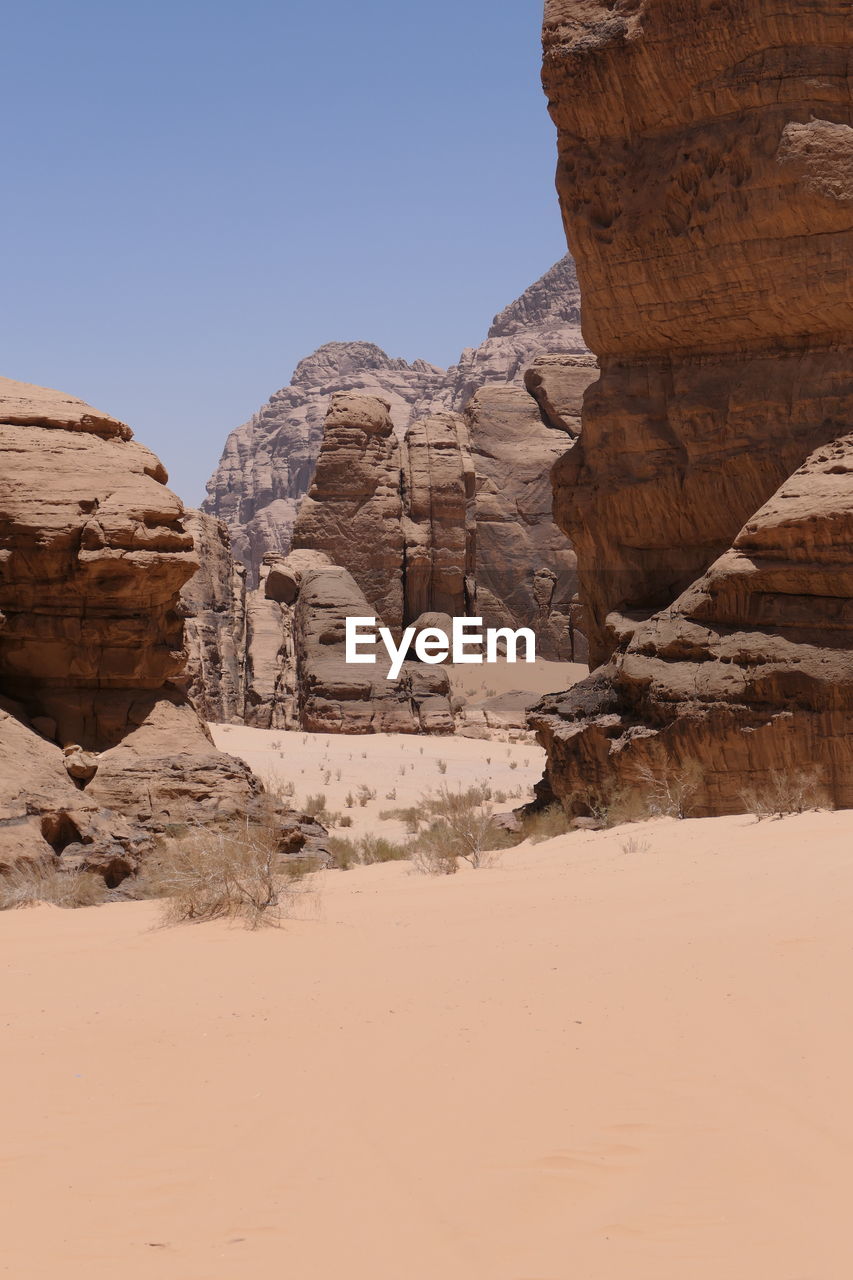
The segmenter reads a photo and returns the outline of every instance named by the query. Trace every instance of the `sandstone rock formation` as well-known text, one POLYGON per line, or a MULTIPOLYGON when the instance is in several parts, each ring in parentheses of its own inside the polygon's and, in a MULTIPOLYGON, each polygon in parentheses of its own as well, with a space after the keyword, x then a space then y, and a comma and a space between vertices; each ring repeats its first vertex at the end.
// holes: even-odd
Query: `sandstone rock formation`
POLYGON ((345 565, 369 604, 398 638, 403 618, 403 545, 400 447, 391 421, 388 401, 379 398, 338 392, 332 396, 313 482, 299 509, 293 533, 293 547, 324 552, 332 563, 345 565))
POLYGON ((521 384, 526 369, 536 357, 550 353, 589 355, 581 331, 580 292, 575 266, 568 253, 518 298, 494 318, 486 339, 480 346, 464 350, 458 363, 447 371, 447 408, 462 411, 477 390, 488 385, 521 384))
POLYGON ((474 583, 476 526, 473 507, 476 483, 466 423, 458 414, 433 412, 417 420, 407 430, 403 450, 402 492, 405 542, 403 561, 406 623, 414 622, 424 613, 435 612, 455 616, 473 612, 476 590, 474 583))
POLYGON ((365 616, 367 603, 353 577, 342 567, 330 564, 309 568, 302 572, 293 618, 296 655, 300 727, 311 731, 359 733, 389 732, 402 733, 452 733, 454 728, 448 675, 442 667, 406 661, 397 680, 388 680, 389 662, 383 650, 378 647, 376 664, 357 666, 345 662, 345 621, 348 616, 365 616))
MULTIPOLYGON (((537 635, 537 652, 550 659, 585 661, 586 646, 572 602, 577 589, 576 558, 571 546, 553 521, 550 470, 566 450, 566 429, 556 429, 545 422, 536 401, 520 386, 487 386, 476 393, 466 411, 474 469, 477 477, 475 506, 477 611, 488 627, 531 627, 537 635)), ((594 365, 583 366, 588 380, 595 376, 594 365)))
POLYGON ((229 528, 235 557, 248 568, 250 586, 256 586, 262 557, 268 553, 284 554, 289 550, 297 506, 310 487, 323 435, 324 421, 332 394, 345 391, 377 396, 388 403, 397 428, 406 428, 416 402, 430 400, 444 384, 445 371, 418 359, 410 365, 404 360, 390 358, 376 345, 364 342, 328 343, 300 362, 289 385, 273 395, 257 414, 228 437, 220 463, 209 483, 203 510, 222 519, 229 528))
POLYGON ((181 604, 184 617, 184 636, 187 655, 186 680, 190 697, 203 719, 215 722, 240 722, 243 718, 246 642, 246 597, 244 568, 234 560, 227 528, 221 520, 187 508, 183 518, 184 528, 192 537, 200 568, 184 585, 181 591, 181 604))
POLYGON ((0 862, 23 855, 62 856, 103 872, 109 883, 119 883, 164 824, 191 813, 195 820, 246 812, 261 788, 244 763, 218 752, 180 687, 184 665, 182 621, 178 607, 178 590, 198 569, 192 538, 183 526, 181 501, 165 487, 166 474, 156 456, 136 442, 127 426, 61 393, 4 380, 0 380, 0 862))
MULTIPOLYGON (((568 392, 562 388, 564 420, 555 428, 544 419, 537 402, 524 388, 504 385, 484 388, 475 395, 464 416, 442 412, 417 420, 407 431, 401 455, 382 402, 348 393, 333 396, 314 483, 297 516, 294 545, 322 552, 352 575, 371 608, 398 635, 401 619, 408 625, 425 612, 482 616, 487 627, 533 628, 539 654, 550 659, 583 660, 587 652, 573 601, 577 583, 574 552, 552 520, 549 471, 565 450, 571 417, 568 392)), ((593 364, 571 369, 579 387, 596 374, 593 364)))
MULTIPOLYGON (((299 682, 315 661, 294 630, 294 607, 299 590, 300 570, 316 555, 345 572, 347 585, 328 573, 311 583, 312 608, 320 610, 318 594, 324 583, 334 590, 328 608, 342 610, 343 593, 358 591, 363 614, 375 615, 395 633, 427 614, 483 616, 486 626, 532 627, 537 636, 537 652, 545 658, 584 661, 586 655, 574 553, 552 520, 549 470, 577 434, 583 390, 597 374, 593 356, 540 356, 526 374, 530 392, 517 385, 492 386, 479 391, 464 414, 436 412, 414 420, 399 445, 386 399, 345 392, 332 395, 313 483, 300 508, 293 535, 294 550, 288 558, 267 552, 260 566, 258 589, 246 591, 243 576, 230 563, 224 524, 193 512, 188 517, 205 569, 183 590, 191 692, 198 709, 210 719, 235 719, 262 728, 293 728, 322 719, 310 711, 299 682)), ((420 700, 423 679, 432 696, 447 700, 443 687, 434 691, 435 676, 421 664, 420 677, 408 670, 406 690, 393 698, 411 709, 391 712, 385 683, 371 684, 382 707, 373 716, 359 707, 360 722, 370 728, 400 716, 415 729, 447 731, 447 706, 436 703, 427 715, 420 700)), ((350 713, 324 718, 341 730, 354 719, 350 713)), ((365 701, 363 673, 356 673, 354 701, 365 701)), ((347 684, 340 670, 335 681, 347 684)))
POLYGON ((566 697, 544 700, 535 720, 549 750, 548 784, 570 807, 579 805, 582 785, 608 792, 649 771, 660 780, 698 763, 694 812, 741 810, 745 788, 768 786, 774 773, 815 768, 824 799, 851 804, 851 671, 849 425, 853 411, 853 297, 849 288, 853 154, 849 12, 838 0, 817 0, 802 11, 760 0, 751 5, 649 0, 615 7, 583 0, 550 0, 545 9, 544 83, 559 136, 558 189, 584 300, 584 337, 600 358, 601 378, 586 394, 581 437, 555 469, 555 516, 574 544, 593 661, 609 664, 566 697))
POLYGON ((389 403, 391 417, 400 440, 411 422, 432 413, 462 410, 476 389, 490 383, 521 383, 525 367, 541 352, 585 352, 580 330, 578 285, 571 257, 567 255, 519 298, 496 317, 483 344, 463 351, 458 364, 446 371, 424 361, 392 359, 372 343, 359 342, 327 344, 299 363, 290 385, 277 392, 251 420, 230 434, 219 465, 210 482, 203 510, 224 520, 229 529, 236 558, 248 568, 250 586, 256 586, 264 554, 288 552, 299 500, 309 490, 322 439, 324 419, 331 395, 342 390, 375 396, 389 403))

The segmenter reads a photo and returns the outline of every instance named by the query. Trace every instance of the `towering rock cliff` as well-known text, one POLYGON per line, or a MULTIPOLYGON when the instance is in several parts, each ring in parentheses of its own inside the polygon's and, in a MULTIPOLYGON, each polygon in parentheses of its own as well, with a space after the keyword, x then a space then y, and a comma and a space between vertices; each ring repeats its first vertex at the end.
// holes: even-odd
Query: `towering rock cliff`
POLYGON ((236 558, 248 568, 250 586, 256 586, 264 554, 289 550, 297 506, 310 487, 322 437, 325 416, 332 394, 345 391, 377 396, 388 402, 391 419, 400 440, 411 422, 430 413, 462 410, 478 387, 492 383, 521 383, 525 367, 541 352, 585 352, 580 330, 578 285, 571 257, 566 256, 494 320, 487 339, 479 347, 466 349, 455 366, 446 371, 421 360, 392 359, 372 343, 358 342, 327 344, 299 363, 290 385, 277 392, 254 417, 229 435, 219 466, 209 482, 203 510, 222 519, 228 525, 236 558))
POLYGON ((61 857, 101 872, 112 885, 134 868, 139 854, 169 822, 244 814, 262 788, 243 763, 218 751, 184 693, 183 627, 177 593, 199 568, 179 499, 167 488, 164 468, 123 423, 61 393, 0 378, 0 864, 22 856, 61 857))
MULTIPOLYGON (((476 610, 487 626, 531 627, 537 635, 537 652, 548 659, 586 661, 587 651, 577 611, 571 605, 578 586, 574 551, 552 518, 551 469, 566 449, 567 437, 563 426, 553 427, 545 420, 535 399, 522 386, 485 386, 475 394, 466 411, 473 465, 477 479, 475 504, 476 544, 475 554, 476 610)), ((586 365, 587 379, 594 377, 594 366, 586 365)))
POLYGON ((184 640, 187 653, 186 682, 192 701, 205 720, 217 722, 242 721, 244 714, 246 635, 246 596, 244 567, 234 560, 227 528, 222 521, 194 510, 186 510, 183 519, 184 528, 192 537, 200 568, 181 589, 181 605, 184 618, 184 640))
POLYGON ((378 396, 388 402, 395 427, 404 430, 418 401, 428 401, 444 387, 445 371, 418 359, 412 363, 388 357, 380 348, 368 342, 328 343, 300 362, 289 385, 274 394, 251 420, 230 434, 217 470, 208 483, 203 510, 222 519, 230 531, 234 555, 248 570, 250 587, 257 586, 260 563, 267 552, 284 554, 289 550, 297 506, 310 487, 323 434, 325 417, 332 394, 345 391, 378 396))
POLYGON ((559 136, 558 189, 583 296, 585 339, 600 358, 601 376, 586 396, 580 440, 555 468, 555 516, 575 546, 594 662, 610 664, 571 695, 543 702, 537 720, 549 753, 548 785, 572 808, 590 788, 606 793, 643 773, 663 778, 698 762, 695 812, 737 811, 745 788, 768 786, 774 772, 815 769, 823 798, 853 804, 853 689, 849 427, 853 413, 853 304, 849 268, 853 239, 853 91, 849 5, 838 0, 783 6, 765 0, 641 0, 616 6, 584 0, 548 0, 544 31, 544 83, 559 136))
POLYGON ((475 570, 476 546, 476 521, 474 509, 476 479, 466 423, 458 414, 436 411, 418 419, 408 429, 404 443, 403 491, 405 546, 403 555, 406 623, 413 623, 424 613, 436 612, 458 617, 473 612, 476 601, 475 570))
POLYGON ((485 387, 474 396, 464 414, 436 413, 417 420, 407 430, 401 450, 393 435, 385 402, 342 392, 332 398, 312 489, 300 508, 294 534, 294 547, 321 552, 352 575, 373 611, 394 631, 428 613, 482 616, 486 626, 532 627, 538 636, 537 651, 549 659, 584 660, 586 649, 572 604, 577 585, 575 554, 552 519, 550 469, 564 452, 584 386, 597 371, 588 361, 571 372, 578 378, 574 403, 565 384, 551 395, 560 401, 561 416, 553 425, 545 419, 535 398, 523 387, 505 384, 485 387))
MULTIPOLYGON (((447 371, 446 386, 447 407, 458 411, 463 410, 478 389, 491 384, 521 384, 526 369, 537 356, 550 353, 588 353, 581 333, 580 292, 576 270, 571 256, 567 254, 494 318, 486 339, 480 346, 464 350, 458 363, 447 371)), ((430 408, 439 407, 437 401, 430 408)))
POLYGON ((311 488, 300 506, 293 532, 293 549, 303 548, 326 553, 332 563, 345 564, 369 604, 398 637, 403 619, 403 544, 400 445, 395 434, 387 399, 339 392, 332 396, 325 423, 325 431, 311 488))

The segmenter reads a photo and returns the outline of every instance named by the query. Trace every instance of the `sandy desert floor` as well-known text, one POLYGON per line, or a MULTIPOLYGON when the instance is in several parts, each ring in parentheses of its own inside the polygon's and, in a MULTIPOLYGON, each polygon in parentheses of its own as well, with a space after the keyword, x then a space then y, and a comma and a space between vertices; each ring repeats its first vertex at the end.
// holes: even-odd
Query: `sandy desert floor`
POLYGON ((156 903, 128 903, 71 912, 45 907, 0 915, 0 1020, 3 1030, 0 1180, 0 1276, 73 1280, 279 1280, 721 1280, 843 1280, 853 1269, 848 1197, 853 1173, 853 1023, 853 812, 760 822, 750 818, 655 822, 604 832, 583 832, 503 853, 498 866, 439 879, 417 876, 403 862, 318 874, 284 927, 252 933, 222 924, 159 929, 156 903))
MULTIPOLYGON (((529 732, 498 731, 489 739, 381 734, 373 735, 332 735, 259 730, 237 725, 210 725, 217 747, 243 758, 265 783, 275 790, 292 784, 293 794, 286 801, 298 809, 310 796, 325 795, 327 809, 352 819, 349 829, 333 827, 334 834, 356 838, 371 832, 399 842, 407 837, 405 824, 397 819, 381 819, 380 814, 418 804, 422 797, 446 785, 456 790, 487 782, 498 795, 497 809, 514 807, 533 797, 532 786, 543 774, 545 753, 529 732), (376 794, 369 799, 359 787, 376 794)), ((475 706, 487 697, 522 689, 536 694, 568 687, 589 674, 585 665, 538 661, 532 664, 523 663, 482 666, 450 666, 452 683, 475 706)))

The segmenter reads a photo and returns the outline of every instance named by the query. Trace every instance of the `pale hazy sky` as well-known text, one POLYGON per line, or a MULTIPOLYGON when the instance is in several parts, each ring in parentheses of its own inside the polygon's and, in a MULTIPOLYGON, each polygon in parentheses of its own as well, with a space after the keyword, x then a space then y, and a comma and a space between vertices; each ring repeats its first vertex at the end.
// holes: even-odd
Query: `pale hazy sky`
POLYGON ((324 0, 75 0, 27 0, 4 12, 1 128, 5 177, 2 209, 5 255, 1 374, 70 391, 129 421, 139 438, 160 453, 181 496, 197 503, 227 434, 288 379, 297 360, 326 340, 369 339, 393 354, 450 364, 463 346, 480 341, 493 314, 565 252, 553 183, 556 142, 539 83, 540 0, 324 0))

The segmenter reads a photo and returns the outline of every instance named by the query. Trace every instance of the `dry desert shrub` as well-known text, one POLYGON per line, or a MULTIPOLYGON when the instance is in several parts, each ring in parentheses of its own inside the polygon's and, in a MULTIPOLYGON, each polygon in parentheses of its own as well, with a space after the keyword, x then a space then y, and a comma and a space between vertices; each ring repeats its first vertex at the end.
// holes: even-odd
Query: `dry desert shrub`
POLYGON ((183 838, 166 841, 146 862, 138 880, 138 895, 163 899, 163 923, 200 922, 218 919, 239 919, 251 928, 280 923, 296 882, 310 867, 307 861, 283 859, 279 849, 279 837, 274 822, 253 822, 247 820, 225 827, 192 828, 183 838))
POLYGON ((342 870, 347 870, 356 865, 371 865, 375 863, 404 860, 410 856, 410 847, 377 836, 367 835, 356 841, 348 838, 333 837, 326 843, 333 860, 332 865, 342 870))
POLYGON ((627 855, 629 854, 644 853, 649 851, 651 847, 649 841, 633 836, 622 842, 621 847, 622 852, 627 855))
POLYGON ((291 781, 286 781, 272 774, 268 774, 263 779, 266 792, 284 805, 295 796, 295 784, 291 781))
POLYGON ((379 816, 380 821, 395 820, 403 822, 409 835, 418 835, 421 823, 426 820, 423 808, 418 806, 408 806, 389 809, 380 811, 379 816))
POLYGON ((325 793, 319 793, 315 794, 309 794, 306 799, 303 809, 308 816, 316 819, 325 814, 326 810, 327 799, 325 793))
POLYGON ((753 814, 758 821, 769 818, 780 818, 784 816, 821 808, 821 779, 817 769, 802 769, 789 772, 774 773, 762 782, 744 790, 740 797, 747 812, 753 814))
POLYGON ((102 877, 90 872, 75 870, 71 871, 63 870, 60 865, 37 862, 25 862, 9 869, 0 876, 0 910, 21 908, 47 903, 68 909, 98 905, 105 901, 107 894, 106 886, 102 877))
POLYGON ((646 811, 644 817, 668 816, 682 819, 690 815, 694 798, 702 782, 701 769, 697 762, 689 762, 680 767, 670 766, 659 774, 648 764, 637 765, 633 772, 633 779, 642 796, 646 811))
POLYGON ((493 863, 499 852, 513 844, 512 838, 495 824, 489 786, 483 784, 463 790, 452 790, 445 785, 435 795, 424 798, 424 808, 428 818, 428 825, 413 846, 412 860, 416 869, 431 874, 451 874, 457 870, 460 858, 477 870, 493 863))
POLYGON ((567 833, 570 829, 568 816, 559 803, 554 803, 543 809, 524 816, 522 820, 520 836, 522 840, 528 840, 532 843, 539 843, 567 833))

